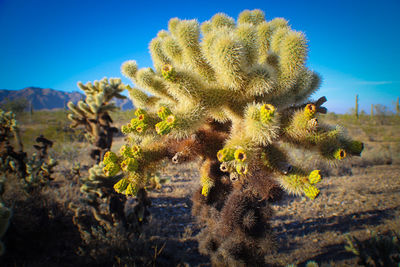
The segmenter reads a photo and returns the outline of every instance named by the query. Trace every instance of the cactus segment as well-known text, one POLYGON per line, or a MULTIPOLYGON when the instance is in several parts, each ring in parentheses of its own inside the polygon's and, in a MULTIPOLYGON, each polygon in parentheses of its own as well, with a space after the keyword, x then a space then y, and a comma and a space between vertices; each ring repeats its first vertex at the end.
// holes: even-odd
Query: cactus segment
POLYGON ((206 197, 207 197, 211 189, 214 185, 214 181, 209 177, 207 176, 202 176, 200 180, 201 186, 202 184, 202 189, 201 194, 206 197))

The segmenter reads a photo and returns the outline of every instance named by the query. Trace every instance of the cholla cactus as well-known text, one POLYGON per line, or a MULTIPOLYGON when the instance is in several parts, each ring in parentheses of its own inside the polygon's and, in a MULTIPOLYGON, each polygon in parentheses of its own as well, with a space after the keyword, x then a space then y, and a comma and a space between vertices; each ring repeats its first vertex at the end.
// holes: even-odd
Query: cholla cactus
POLYGON ((79 88, 83 90, 86 95, 86 99, 79 101, 76 105, 71 102, 67 103, 71 113, 67 116, 72 122, 71 127, 84 126, 87 133, 87 136, 91 143, 97 147, 90 154, 98 163, 102 160, 105 152, 111 149, 113 134, 118 132, 117 128, 111 126, 112 122, 109 112, 117 109, 114 103, 110 103, 113 98, 125 99, 126 97, 120 94, 125 90, 125 86, 120 79, 113 78, 108 80, 105 78, 100 81, 95 81, 93 84, 89 82, 85 85, 80 82, 78 84, 79 88))
POLYGON ((284 142, 311 151, 328 160, 337 162, 354 155, 360 155, 363 145, 346 137, 341 129, 322 124, 319 120, 319 113, 327 113, 322 104, 327 100, 323 97, 316 101, 309 101, 309 96, 319 88, 320 80, 319 75, 308 69, 306 63, 308 49, 305 35, 301 32, 293 30, 285 19, 280 17, 266 22, 263 11, 258 10, 241 12, 237 21, 221 13, 200 25, 196 20, 181 20, 174 18, 169 21, 168 31, 162 29, 149 45, 155 69, 147 68, 139 69, 136 61, 127 61, 122 66, 122 73, 133 81, 139 88, 128 88, 132 100, 137 109, 130 123, 122 127, 122 132, 129 135, 129 141, 121 150, 119 155, 109 154, 104 159, 104 173, 114 175, 122 170, 125 177, 114 186, 116 191, 128 195, 134 195, 146 185, 149 174, 156 170, 161 159, 171 158, 176 163, 199 158, 203 160, 200 179, 201 187, 194 197, 193 213, 208 226, 199 234, 200 251, 211 256, 212 263, 219 266, 259 266, 264 264, 264 256, 272 249, 273 239, 268 222, 273 214, 266 200, 276 198, 280 188, 297 195, 305 195, 311 199, 318 197, 319 190, 316 184, 322 179, 319 170, 310 170, 291 164, 284 142))
POLYGON ((0 158, 1 172, 12 171, 17 172, 19 176, 23 177, 26 173, 25 158, 26 160, 27 154, 23 150, 23 146, 20 137, 18 123, 13 112, 5 112, 0 109, 0 158), (14 144, 18 146, 18 151, 15 151, 11 140, 14 136, 14 144))
POLYGON ((53 169, 58 163, 57 161, 48 155, 48 148, 53 146, 53 142, 47 139, 42 135, 41 135, 36 138, 37 145, 34 145, 34 147, 39 153, 34 153, 30 159, 27 159, 26 166, 26 174, 23 178, 23 182, 26 189, 29 191, 40 186, 48 185, 51 180, 54 179, 50 176, 54 173, 53 169))
MULTIPOLYGON (((89 170, 89 177, 80 177, 80 182, 81 184, 80 191, 85 195, 79 200, 89 206, 92 214, 95 219, 104 229, 109 230, 116 224, 119 223, 126 224, 126 220, 124 210, 124 206, 126 201, 126 197, 115 192, 113 188, 114 184, 122 177, 121 175, 113 176, 106 176, 103 172, 104 165, 102 163, 95 165, 89 170)), ((85 227, 90 229, 90 225, 85 227)), ((78 214, 79 214, 79 211, 74 211, 78 214)))

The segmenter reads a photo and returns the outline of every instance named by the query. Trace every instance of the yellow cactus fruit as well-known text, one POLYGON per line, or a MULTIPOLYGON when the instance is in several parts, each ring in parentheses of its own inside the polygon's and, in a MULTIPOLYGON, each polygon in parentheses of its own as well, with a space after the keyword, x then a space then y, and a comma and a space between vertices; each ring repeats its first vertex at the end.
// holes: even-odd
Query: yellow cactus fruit
POLYGON ((346 156, 346 151, 344 149, 340 148, 338 149, 334 152, 334 158, 340 160, 344 159, 347 155, 346 156))
POLYGON ((133 158, 128 158, 121 163, 121 167, 123 171, 130 172, 135 172, 138 168, 139 165, 137 160, 133 158))
POLYGON ((133 157, 131 149, 128 145, 123 145, 120 149, 119 151, 122 157, 126 158, 130 158, 133 157))
POLYGON ((275 110, 276 110, 274 106, 270 104, 264 104, 260 109, 260 118, 262 123, 266 124, 270 122, 274 116, 275 114, 275 110))
POLYGON ((166 117, 165 121, 170 125, 173 127, 175 125, 176 121, 176 119, 174 115, 168 115, 170 116, 166 117))
POLYGON ((167 134, 172 130, 172 126, 169 124, 168 124, 166 120, 160 122, 155 125, 155 129, 158 134, 163 135, 167 134))
POLYGON ((134 114, 135 114, 136 117, 138 117, 143 114, 143 115, 147 115, 146 111, 143 109, 137 108, 139 109, 136 109, 134 114))
POLYGON ((310 183, 311 184, 315 184, 321 181, 321 179, 320 170, 316 170, 312 171, 309 175, 309 178, 308 179, 310 183))
POLYGON ((207 197, 211 189, 214 185, 214 182, 210 177, 206 176, 202 176, 200 180, 200 182, 202 186, 202 195, 206 196, 207 197))
POLYGON ((133 157, 137 159, 141 158, 142 156, 142 151, 141 147, 137 145, 133 145, 131 148, 131 152, 133 157))
POLYGON ((165 80, 173 82, 176 78, 176 73, 174 69, 171 64, 164 64, 161 71, 162 71, 162 76, 163 76, 165 80))
POLYGON ((246 151, 241 148, 237 148, 239 149, 236 149, 234 153, 234 157, 238 162, 242 162, 246 161, 247 157, 246 151))
POLYGON ((234 157, 235 149, 229 148, 225 148, 220 150, 217 152, 217 157, 220 162, 223 162, 232 160, 236 157, 234 157))
POLYGON ((313 199, 314 199, 319 195, 320 191, 319 189, 314 186, 310 185, 309 186, 305 186, 304 191, 305 194, 308 198, 313 199))
POLYGON ((138 186, 132 183, 129 183, 129 184, 126 189, 125 191, 125 195, 130 196, 136 196, 137 193, 139 189, 140 188, 136 187, 138 186))
POLYGON ((123 178, 114 185, 114 190, 118 193, 123 193, 125 191, 129 184, 129 181, 127 179, 123 178))
POLYGON ((305 108, 304 107, 304 112, 307 117, 311 119, 312 118, 313 118, 316 113, 317 107, 316 109, 316 105, 312 104, 307 104, 305 108))
POLYGON ((144 123, 141 123, 137 125, 135 130, 139 133, 141 133, 147 129, 148 125, 144 123))
POLYGON ((162 106, 158 109, 157 114, 162 120, 165 120, 168 116, 172 114, 172 113, 168 107, 167 107, 162 106))
POLYGON ((241 174, 239 175, 244 175, 248 173, 248 168, 247 164, 242 164, 240 163, 236 165, 236 169, 237 173, 241 174))
POLYGON ((110 151, 107 151, 104 156, 103 161, 104 165, 106 165, 110 163, 116 163, 118 161, 118 157, 117 156, 114 152, 110 151))
POLYGON ((123 125, 121 128, 121 132, 124 134, 128 134, 132 132, 132 127, 131 129, 130 124, 126 125, 123 125))
POLYGON ((110 163, 106 165, 105 166, 103 169, 104 174, 107 176, 113 176, 117 174, 120 170, 120 168, 118 164, 114 163, 110 163))

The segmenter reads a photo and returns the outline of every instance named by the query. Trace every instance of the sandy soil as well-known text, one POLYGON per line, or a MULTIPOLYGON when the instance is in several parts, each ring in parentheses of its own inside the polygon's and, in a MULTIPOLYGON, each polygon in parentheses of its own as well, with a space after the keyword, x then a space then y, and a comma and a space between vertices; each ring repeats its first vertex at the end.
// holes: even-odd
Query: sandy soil
MULTIPOLYGON (((344 249, 346 233, 363 240, 367 239, 373 231, 383 233, 389 230, 400 230, 400 165, 381 165, 362 168, 353 168, 351 176, 333 176, 325 178, 319 185, 321 193, 314 201, 301 197, 286 195, 278 202, 272 204, 275 214, 271 222, 277 237, 278 245, 276 253, 266 258, 267 264, 275 266, 284 266, 291 263, 296 263, 301 265, 310 260, 320 263, 330 263, 334 266, 355 266, 357 261, 356 257, 344 249)), ((199 230, 196 220, 190 215, 191 195, 198 185, 198 175, 194 164, 182 166, 167 166, 167 172, 171 177, 171 181, 159 191, 152 192, 150 196, 153 204, 151 208, 152 218, 150 225, 156 230, 151 238, 165 241, 165 253, 172 253, 182 261, 183 265, 190 266, 210 266, 208 258, 199 254, 195 237, 199 230)))

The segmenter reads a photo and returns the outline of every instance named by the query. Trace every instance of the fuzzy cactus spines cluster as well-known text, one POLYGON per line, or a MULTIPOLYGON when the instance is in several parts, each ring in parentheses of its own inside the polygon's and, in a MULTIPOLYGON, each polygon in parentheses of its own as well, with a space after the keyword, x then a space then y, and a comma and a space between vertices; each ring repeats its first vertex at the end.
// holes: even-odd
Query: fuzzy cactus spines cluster
POLYGON ((280 188, 297 195, 305 195, 311 199, 318 197, 319 190, 316 185, 321 179, 320 171, 293 165, 287 149, 291 146, 313 151, 322 158, 332 161, 340 161, 354 155, 360 155, 364 145, 346 136, 340 127, 332 127, 320 122, 319 114, 327 112, 323 106, 325 96, 313 102, 310 97, 320 86, 320 76, 306 66, 308 50, 307 39, 302 32, 294 30, 284 18, 267 19, 261 10, 244 10, 236 20, 220 12, 202 24, 194 20, 170 19, 167 30, 161 30, 150 43, 150 51, 155 68, 139 68, 137 63, 131 59, 122 65, 122 73, 139 88, 128 87, 132 102, 138 108, 131 122, 121 128, 130 137, 126 147, 140 147, 141 157, 129 156, 122 150, 104 172, 124 172, 125 178, 115 186, 117 191, 127 194, 133 194, 146 185, 146 180, 158 167, 161 160, 169 157, 176 163, 202 158, 200 180, 201 187, 194 197, 193 213, 199 216, 208 226, 201 235, 200 250, 210 255, 214 263, 224 265, 257 264, 271 246, 255 236, 268 237, 270 232, 265 226, 272 214, 265 200, 273 198, 280 188), (134 164, 126 163, 127 158, 136 160, 134 164), (141 127, 136 127, 145 119, 141 127))
POLYGON ((79 82, 78 87, 83 90, 86 96, 86 100, 81 100, 76 104, 68 101, 68 107, 70 111, 68 118, 72 121, 71 126, 73 128, 80 126, 85 128, 89 141, 96 147, 91 154, 92 158, 97 160, 98 164, 103 158, 105 153, 111 149, 113 134, 119 131, 118 129, 112 126, 112 120, 108 112, 114 111, 119 108, 111 101, 115 98, 120 99, 125 99, 126 97, 121 94, 127 87, 117 78, 105 78, 99 81, 89 82, 85 84, 79 82))

